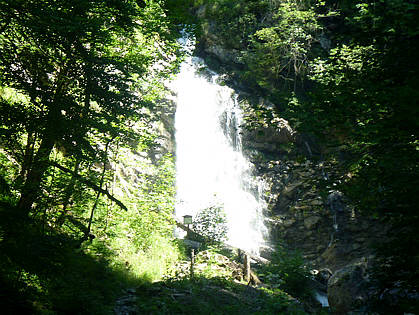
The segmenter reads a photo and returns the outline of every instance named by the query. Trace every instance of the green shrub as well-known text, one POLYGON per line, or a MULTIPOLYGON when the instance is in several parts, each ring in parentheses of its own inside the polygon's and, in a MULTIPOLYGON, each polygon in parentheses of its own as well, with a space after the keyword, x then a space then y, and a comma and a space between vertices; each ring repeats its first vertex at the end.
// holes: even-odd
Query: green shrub
POLYGON ((300 253, 287 250, 282 246, 278 246, 278 247, 274 254, 270 263, 262 268, 263 280, 274 288, 279 288, 285 291, 295 297, 299 297, 300 298, 308 296, 310 293, 309 287, 310 275, 310 269, 306 266, 300 253))

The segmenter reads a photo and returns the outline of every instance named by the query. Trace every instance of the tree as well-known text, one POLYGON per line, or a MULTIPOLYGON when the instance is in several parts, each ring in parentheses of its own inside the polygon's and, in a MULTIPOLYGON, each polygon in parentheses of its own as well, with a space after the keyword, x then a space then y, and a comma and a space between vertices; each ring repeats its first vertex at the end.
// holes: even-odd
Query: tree
POLYGON ((162 106, 163 80, 172 75, 180 61, 180 51, 176 39, 178 33, 164 1, 112 0, 0 0, 0 166, 0 283, 6 289, 0 298, 4 311, 16 312, 17 305, 27 305, 27 312, 90 313, 105 314, 112 312, 114 297, 125 283, 120 274, 129 272, 129 278, 158 279, 179 253, 171 241, 174 190, 173 165, 170 158, 163 157, 157 161, 144 158, 156 138, 157 103, 162 106), (131 161, 129 166, 124 165, 123 158, 131 161))
POLYGON ((137 135, 130 129, 131 121, 149 118, 144 108, 152 106, 152 88, 161 76, 166 76, 174 68, 170 56, 176 54, 177 45, 164 18, 164 13, 158 2, 143 3, 141 7, 134 1, 95 1, 69 0, 47 1, 0 1, 0 46, 2 51, 0 66, 1 85, 12 89, 18 98, 11 102, 2 97, 1 143, 20 166, 22 178, 18 208, 27 215, 39 196, 46 172, 51 164, 50 157, 53 147, 58 148, 67 155, 86 160, 99 159, 97 143, 106 143, 118 137, 125 143, 137 135))
POLYGON ((203 237, 202 241, 209 244, 215 244, 226 241, 227 237, 228 230, 227 221, 226 215, 222 206, 213 205, 200 211, 196 216, 193 223, 194 232, 203 237))
MULTIPOLYGON (((336 44, 328 56, 316 59, 312 64, 311 79, 314 84, 310 99, 295 103, 291 110, 295 120, 300 122, 301 129, 315 133, 326 143, 334 148, 328 158, 335 158, 341 153, 345 152, 345 159, 336 159, 341 162, 336 165, 339 172, 336 182, 340 182, 340 188, 364 214, 376 217, 388 223, 391 227, 388 238, 378 245, 377 260, 374 279, 381 291, 376 296, 382 296, 386 289, 398 286, 412 293, 417 287, 418 246, 416 231, 419 220, 417 212, 418 196, 416 190, 419 172, 418 129, 419 125, 417 104, 418 100, 419 68, 415 56, 419 46, 419 28, 414 21, 419 9, 415 2, 397 1, 358 1, 345 7, 341 14, 345 29, 334 37, 336 44)), ((411 301, 402 306, 405 312, 413 311, 411 301)), ((380 301, 387 311, 392 306, 380 301)), ((399 301, 397 312, 406 301, 399 301)))
POLYGON ((259 29, 250 36, 250 44, 248 50, 244 55, 244 59, 248 68, 244 76, 247 79, 254 77, 256 72, 257 83, 260 87, 271 89, 271 94, 280 89, 278 85, 282 83, 284 87, 296 91, 298 77, 303 78, 306 70, 312 44, 315 39, 315 34, 320 28, 319 24, 316 18, 316 14, 311 8, 299 3, 295 1, 283 1, 276 4, 271 9, 273 12, 270 18, 270 23, 259 29), (292 84, 287 83, 291 80, 292 84))

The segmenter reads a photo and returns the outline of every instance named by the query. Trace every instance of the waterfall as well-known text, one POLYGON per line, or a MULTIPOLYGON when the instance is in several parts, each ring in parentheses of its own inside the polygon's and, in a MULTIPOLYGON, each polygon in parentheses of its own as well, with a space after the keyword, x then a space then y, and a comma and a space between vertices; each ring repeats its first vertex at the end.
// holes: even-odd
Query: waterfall
POLYGON ((322 292, 316 291, 314 296, 316 300, 320 303, 321 303, 322 307, 329 307, 329 304, 327 294, 326 294, 322 292))
POLYGON ((211 73, 210 78, 197 74, 197 69, 203 66, 201 59, 190 57, 182 66, 179 74, 173 84, 173 88, 177 94, 177 107, 175 119, 176 137, 176 168, 177 196, 176 215, 180 220, 185 213, 194 216, 200 211, 213 205, 222 205, 227 216, 228 234, 228 240, 229 244, 257 254, 263 242, 263 235, 265 231, 262 212, 264 204, 261 200, 262 184, 253 178, 251 163, 243 156, 240 129, 242 121, 242 114, 234 91, 228 87, 217 84, 217 74, 211 73))

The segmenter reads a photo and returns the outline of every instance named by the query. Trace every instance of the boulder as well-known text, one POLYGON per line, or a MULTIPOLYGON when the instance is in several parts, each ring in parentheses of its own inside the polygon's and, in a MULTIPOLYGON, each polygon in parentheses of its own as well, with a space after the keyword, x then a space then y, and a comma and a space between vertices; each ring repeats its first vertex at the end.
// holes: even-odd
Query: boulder
POLYGON ((341 212, 343 212, 345 207, 345 205, 343 201, 343 194, 340 192, 335 190, 331 190, 327 198, 327 203, 332 213, 341 212))
POLYGON ((368 278, 366 271, 366 263, 363 261, 351 264, 350 264, 335 272, 328 281, 328 299, 330 307, 334 314, 347 314, 353 311, 359 311, 360 308, 366 304, 369 289, 368 278))
POLYGON ((221 62, 226 63, 232 63, 238 62, 239 58, 238 59, 239 53, 237 50, 225 49, 223 46, 214 44, 206 48, 206 53, 216 56, 221 62))
POLYGON ((310 206, 322 206, 323 204, 323 203, 321 200, 317 199, 312 199, 314 200, 310 200, 309 203, 310 206))
POLYGON ((314 273, 314 279, 326 287, 327 287, 327 284, 332 275, 333 274, 331 270, 327 268, 323 268, 314 273))
POLYGON ((269 125, 265 125, 259 126, 252 130, 245 130, 243 134, 246 145, 254 149, 263 151, 272 152, 281 151, 281 145, 289 144, 295 142, 296 136, 296 132, 290 127, 289 122, 282 118, 274 118, 269 125))
POLYGON ((400 282, 393 283, 391 287, 385 289, 379 296, 379 300, 386 310, 386 311, 395 313, 401 309, 400 306, 402 305, 404 306, 403 315, 416 315, 419 307, 419 293, 413 289, 408 289, 403 287, 403 283, 399 281, 400 282))

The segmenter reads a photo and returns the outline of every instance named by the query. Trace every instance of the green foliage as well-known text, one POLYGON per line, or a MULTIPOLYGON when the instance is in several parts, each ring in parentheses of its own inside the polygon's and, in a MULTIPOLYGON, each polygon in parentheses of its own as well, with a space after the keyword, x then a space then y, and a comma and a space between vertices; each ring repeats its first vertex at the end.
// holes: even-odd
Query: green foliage
POLYGON ((308 62, 312 56, 311 48, 316 41, 316 35, 321 32, 321 26, 317 19, 316 8, 312 7, 310 1, 262 1, 208 0, 196 5, 202 5, 200 9, 204 18, 200 20, 204 43, 209 32, 216 34, 216 42, 225 48, 233 50, 238 56, 233 60, 238 66, 232 69, 230 65, 221 65, 217 71, 229 71, 233 78, 246 81, 246 86, 254 90, 258 93, 275 101, 282 98, 281 94, 286 93, 290 90, 296 90, 301 88, 308 62))
POLYGON ((295 297, 304 299, 310 296, 309 284, 311 275, 309 269, 302 258, 301 254, 284 249, 282 246, 278 246, 272 258, 271 262, 267 265, 262 267, 261 272, 261 277, 265 283, 269 284, 270 287, 275 288, 279 288, 284 291, 295 297))
POLYGON ((159 280, 170 266, 179 258, 180 253, 177 245, 172 242, 174 201, 175 196, 174 183, 174 164, 172 158, 168 155, 163 157, 156 165, 147 159, 140 161, 139 157, 130 150, 120 150, 118 162, 115 166, 115 181, 113 189, 115 193, 128 207, 127 211, 119 209, 110 209, 109 204, 103 202, 96 211, 96 218, 93 223, 92 232, 96 237, 91 245, 86 244, 86 250, 94 252, 98 255, 106 255, 107 251, 118 254, 112 256, 111 264, 127 270, 130 276, 152 281, 159 280), (130 183, 124 179, 123 173, 135 169, 130 176, 130 183))
MULTIPOLYGON (((417 102, 419 98, 416 86, 419 82, 419 70, 415 56, 419 42, 416 35, 419 29, 413 21, 413 16, 419 9, 417 4, 400 1, 381 1, 377 3, 368 1, 359 1, 346 8, 340 13, 345 16, 346 34, 337 34, 338 42, 327 58, 319 58, 312 63, 311 79, 315 84, 310 100, 301 102, 292 108, 295 117, 302 122, 301 128, 309 131, 322 130, 324 141, 346 151, 346 159, 338 165, 338 179, 341 183, 340 188, 364 213, 388 222, 392 227, 387 239, 377 246, 377 262, 373 270, 375 284, 382 290, 394 287, 396 283, 405 290, 411 291, 418 286, 416 274, 418 261, 410 258, 417 256, 417 239, 415 230, 418 223, 417 209, 418 197, 414 187, 418 185, 418 165, 419 157, 417 144, 418 116, 417 102), (412 257, 406 259, 406 253, 410 253, 412 257)), ((391 305, 387 305, 387 301, 381 300, 375 305, 388 311, 391 305)), ((411 310, 406 302, 403 308, 406 313, 411 310)))
POLYGON ((207 244, 216 244, 225 241, 227 238, 228 227, 227 226, 227 219, 223 207, 219 206, 211 206, 205 209, 204 209, 197 214, 194 219, 193 223, 193 227, 194 231, 203 237, 201 241, 207 244))
POLYGON ((112 302, 121 287, 116 270, 112 271, 104 260, 98 259, 75 249, 75 242, 67 236, 48 229, 47 233, 35 222, 22 220, 14 207, 3 203, 0 208, 1 228, 6 237, 0 241, 0 270, 2 286, 6 289, 0 297, 2 311, 6 313, 14 313, 22 307, 26 313, 40 313, 44 314, 67 313, 92 314, 106 314, 112 312, 112 302))
POLYGON ((394 232, 389 232, 389 240, 380 244, 376 244, 378 256, 374 264, 370 270, 372 274, 372 280, 377 289, 378 294, 372 296, 370 302, 372 310, 383 313, 390 312, 394 313, 399 311, 416 313, 419 309, 419 305, 414 293, 417 289, 419 272, 417 268, 419 264, 419 255, 417 248, 419 242, 417 239, 417 221, 412 224, 405 224, 397 227, 394 232))
POLYGON ((10 300, 3 309, 15 312, 20 307, 30 313, 112 314, 113 303, 122 286, 136 285, 140 282, 158 280, 178 257, 179 251, 172 239, 174 192, 174 169, 172 159, 167 156, 151 161, 146 155, 157 143, 158 102, 166 92, 163 83, 177 68, 181 59, 176 30, 174 13, 168 12, 164 1, 7 1, 0 1, 0 159, 0 200, 2 204, 0 226, 0 261, 1 283, 6 289, 6 296, 0 295, 1 302, 10 300))
MULTIPOLYGON (((9 152, 9 158, 20 167, 20 177, 16 187, 20 193, 19 209, 29 214, 33 205, 46 189, 45 182, 48 178, 51 158, 54 148, 64 153, 65 160, 71 157, 88 164, 106 160, 107 150, 101 149, 116 140, 120 147, 141 137, 147 138, 146 128, 136 129, 132 128, 137 121, 147 125, 151 119, 151 112, 144 109, 153 107, 157 96, 163 91, 163 82, 178 66, 179 47, 171 30, 171 26, 158 2, 149 2, 141 8, 136 1, 126 1, 122 4, 106 1, 28 1, 24 2, 2 1, 1 8, 0 46, 3 52, 0 59, 1 91, 0 146, 9 152)), ((102 175, 98 175, 99 180, 103 185, 102 175)))
MULTIPOLYGON (((322 125, 329 142, 345 147, 347 159, 339 165, 341 188, 364 213, 388 222, 392 227, 387 239, 377 247, 377 262, 374 269, 375 281, 382 290, 393 287, 398 283, 404 290, 411 291, 418 286, 416 274, 417 264, 416 259, 406 259, 406 252, 417 257, 416 227, 418 223, 417 206, 419 201, 415 188, 418 184, 418 170, 419 153, 417 145, 418 115, 417 101, 419 97, 416 87, 419 81, 419 70, 414 55, 419 43, 416 36, 418 28, 412 21, 412 13, 418 11, 419 6, 397 1, 382 1, 376 4, 361 2, 354 7, 353 15, 348 17, 348 24, 357 34, 348 45, 342 44, 333 49, 327 59, 318 59, 313 65, 312 79, 317 85, 309 104, 305 101, 298 111, 306 114, 304 127, 310 130, 315 129, 322 125)), ((376 305, 386 305, 385 300, 376 305)), ((405 306, 404 311, 409 312, 409 307, 405 306)))
MULTIPOLYGON (((211 20, 213 19, 218 22, 216 26, 219 34, 222 34, 225 44, 230 48, 239 48, 247 43, 247 37, 257 29, 258 21, 258 15, 263 14, 263 10, 266 6, 266 1, 250 1, 242 2, 226 0, 218 1, 209 0, 211 1, 203 1, 205 6, 205 16, 211 20)), ((203 25, 203 32, 205 32, 210 25, 205 23, 203 25)), ((199 2, 197 5, 201 5, 199 2)))
POLYGON ((251 80, 256 77, 256 84, 263 88, 269 89, 271 93, 278 90, 278 84, 290 80, 295 81, 290 87, 295 90, 297 82, 297 75, 302 75, 306 72, 306 68, 312 44, 315 39, 315 35, 320 29, 315 13, 312 9, 301 4, 295 1, 284 1, 279 3, 277 8, 273 9, 269 24, 274 26, 264 27, 260 28, 250 36, 250 42, 248 47, 243 56, 243 60, 248 67, 242 77, 246 80, 251 80))
POLYGON ((54 225, 55 215, 34 217, 29 221, 10 204, 3 203, 1 208, 0 243, 1 261, 0 272, 7 296, 0 296, 3 310, 15 311, 20 307, 30 309, 29 313, 37 312, 49 313, 110 314, 117 296, 123 286, 136 286, 140 283, 159 280, 178 259, 180 254, 177 244, 171 240, 172 224, 167 218, 173 211, 173 164, 170 158, 163 158, 159 167, 147 163, 142 170, 153 169, 155 178, 154 183, 150 183, 137 192, 136 198, 144 198, 149 192, 150 186, 154 189, 170 187, 164 194, 142 203, 132 197, 133 206, 127 211, 114 209, 109 212, 109 204, 101 202, 97 209, 91 232, 96 237, 90 242, 84 242, 79 249, 81 233, 74 230, 80 226, 73 223, 77 220, 81 226, 85 221, 78 216, 84 215, 75 207, 71 207, 71 213, 66 214, 65 224, 58 229, 54 225), (150 210, 160 205, 159 212, 150 210), (163 197, 167 199, 164 203, 163 197))

